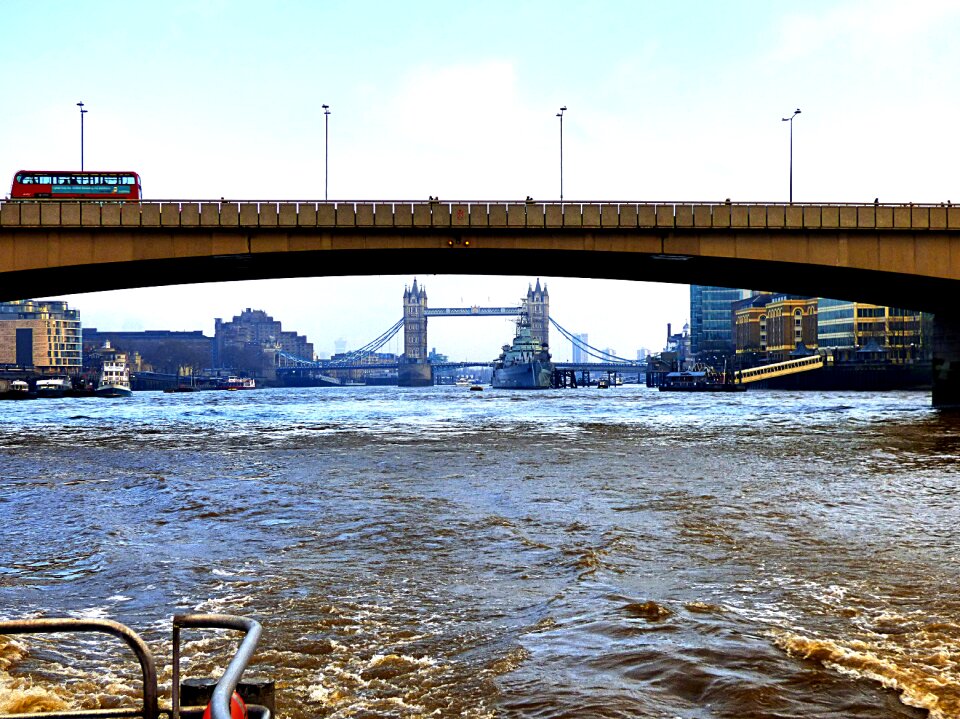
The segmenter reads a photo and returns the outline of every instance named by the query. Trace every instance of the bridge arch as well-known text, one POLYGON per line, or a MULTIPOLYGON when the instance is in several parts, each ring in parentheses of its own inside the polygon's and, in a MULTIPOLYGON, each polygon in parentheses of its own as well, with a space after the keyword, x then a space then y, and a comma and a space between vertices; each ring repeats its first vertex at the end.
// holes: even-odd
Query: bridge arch
POLYGON ((937 205, 762 205, 657 203, 591 203, 237 202, 168 201, 120 204, 51 201, 26 203, 0 202, 0 299, 212 281, 381 273, 388 266, 391 274, 478 274, 585 277, 737 287, 762 286, 785 292, 850 299, 931 311, 947 308, 960 280, 960 207, 937 205))

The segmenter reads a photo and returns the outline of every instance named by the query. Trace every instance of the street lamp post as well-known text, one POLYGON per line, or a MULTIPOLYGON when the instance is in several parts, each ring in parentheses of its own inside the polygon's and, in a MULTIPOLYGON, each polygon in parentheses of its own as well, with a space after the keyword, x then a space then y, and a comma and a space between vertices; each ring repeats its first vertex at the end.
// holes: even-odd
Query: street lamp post
POLYGON ((78 102, 77 105, 80 109, 81 131, 81 171, 85 170, 84 169, 84 116, 88 111, 84 109, 84 102, 78 102))
POLYGON ((330 114, 329 105, 323 104, 322 107, 324 111, 325 121, 325 201, 328 201, 328 190, 329 150, 329 116, 330 114))
POLYGON ((567 106, 562 106, 557 114, 560 119, 560 200, 562 205, 563 199, 563 113, 567 110, 567 106))
POLYGON ((792 196, 793 182, 792 184, 793 166, 793 134, 792 130, 794 117, 802 112, 798 107, 790 117, 782 118, 782 121, 789 122, 790 124, 790 144, 789 167, 789 202, 791 205, 793 201, 792 196))

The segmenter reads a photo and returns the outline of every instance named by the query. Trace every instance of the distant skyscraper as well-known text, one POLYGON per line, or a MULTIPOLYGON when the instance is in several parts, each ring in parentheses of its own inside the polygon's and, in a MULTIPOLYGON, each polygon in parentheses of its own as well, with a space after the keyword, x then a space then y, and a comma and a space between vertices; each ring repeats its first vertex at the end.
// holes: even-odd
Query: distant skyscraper
POLYGON ((334 355, 341 355, 346 353, 347 341, 343 338, 338 338, 334 343, 334 355))
POLYGON ((572 362, 578 364, 586 363, 590 361, 589 356, 584 349, 580 347, 577 342, 581 344, 586 345, 588 342, 588 333, 579 333, 572 336, 578 341, 576 342, 572 342, 572 362))
POLYGON ((690 294, 691 328, 690 326, 691 351, 694 355, 703 354, 731 354, 735 353, 733 316, 732 309, 733 303, 749 296, 748 290, 719 287, 691 285, 690 294))

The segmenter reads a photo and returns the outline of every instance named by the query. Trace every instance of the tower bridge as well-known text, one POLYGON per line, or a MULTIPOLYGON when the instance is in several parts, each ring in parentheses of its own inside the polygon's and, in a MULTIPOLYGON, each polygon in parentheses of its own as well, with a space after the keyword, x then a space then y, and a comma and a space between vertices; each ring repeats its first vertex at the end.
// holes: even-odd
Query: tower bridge
POLYGON ((404 353, 398 371, 398 382, 400 386, 425 386, 433 383, 431 364, 428 360, 427 318, 445 316, 523 316, 530 325, 532 336, 545 346, 549 346, 549 294, 546 287, 542 287, 538 278, 535 287, 529 285, 526 297, 519 307, 495 307, 439 308, 431 311, 427 305, 427 290, 414 279, 412 287, 405 289, 403 300, 404 353))
MULTIPOLYGON (((576 344, 578 340, 549 316, 549 293, 545 284, 541 287, 540 279, 528 286, 527 294, 520 306, 482 307, 477 305, 466 307, 428 308, 426 290, 415 278, 411 287, 405 287, 403 299, 404 317, 378 337, 361 348, 330 362, 319 363, 281 353, 280 374, 301 375, 306 372, 315 372, 320 378, 331 379, 322 373, 334 370, 344 371, 397 370, 399 386, 426 386, 434 383, 436 370, 487 366, 491 364, 491 359, 435 363, 428 360, 426 321, 427 317, 477 317, 481 316, 504 317, 511 316, 522 317, 531 326, 531 333, 545 346, 549 347, 549 324, 554 324, 563 336, 576 344), (397 334, 403 328, 405 353, 396 361, 368 361, 370 357, 397 334)), ((644 373, 645 369, 643 365, 618 358, 582 344, 584 350, 601 361, 587 364, 577 363, 554 363, 556 369, 568 372, 644 373)))

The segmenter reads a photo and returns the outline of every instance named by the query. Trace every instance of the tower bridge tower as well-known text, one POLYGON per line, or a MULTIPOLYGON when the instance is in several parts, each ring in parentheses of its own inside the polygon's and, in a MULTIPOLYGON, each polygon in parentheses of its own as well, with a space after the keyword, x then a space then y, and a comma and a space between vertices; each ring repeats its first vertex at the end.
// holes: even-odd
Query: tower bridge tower
POLYGON ((531 330, 531 335, 539 340, 544 347, 549 347, 549 294, 545 283, 542 288, 538 277, 535 287, 528 286, 528 292, 523 305, 531 330))
POLYGON ((401 360, 398 372, 398 385, 403 386, 427 386, 432 384, 431 367, 427 359, 427 294, 424 287, 419 287, 415 278, 412 287, 405 288, 403 301, 404 339, 404 355, 401 360))
POLYGON ((427 295, 424 287, 419 288, 415 278, 411 289, 405 288, 403 303, 404 335, 404 355, 409 361, 426 360, 427 354, 427 319, 426 315, 427 303, 427 295))

